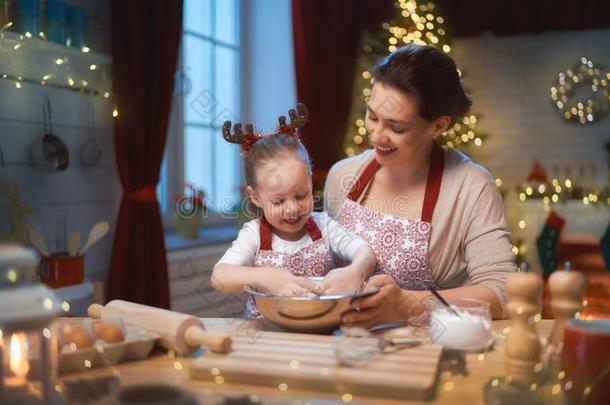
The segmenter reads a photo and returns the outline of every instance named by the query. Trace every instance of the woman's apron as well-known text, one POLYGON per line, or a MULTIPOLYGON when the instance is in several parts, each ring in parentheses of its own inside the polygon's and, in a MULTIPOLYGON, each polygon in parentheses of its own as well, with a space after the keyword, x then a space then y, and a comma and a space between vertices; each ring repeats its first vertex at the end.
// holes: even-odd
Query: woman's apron
POLYGON ((372 179, 380 166, 375 158, 365 169, 358 180, 353 186, 339 210, 337 221, 348 230, 360 236, 368 242, 377 255, 377 263, 374 274, 386 274, 391 275, 402 289, 413 290, 423 290, 435 285, 428 261, 428 253, 431 230, 431 219, 439 195, 444 165, 444 156, 442 148, 434 141, 430 161, 430 165, 423 204, 421 220, 404 219, 378 212, 363 206, 356 202, 372 179))
MULTIPOLYGON (((272 267, 281 268, 289 270, 296 276, 325 276, 334 266, 333 256, 322 237, 321 231, 311 216, 306 223, 307 232, 313 241, 297 251, 292 253, 285 253, 273 251, 272 246, 272 226, 262 217, 259 230, 261 245, 256 257, 254 267, 272 267)), ((261 318, 262 316, 256 309, 253 299, 249 297, 246 303, 246 307, 244 315, 245 318, 261 318)))

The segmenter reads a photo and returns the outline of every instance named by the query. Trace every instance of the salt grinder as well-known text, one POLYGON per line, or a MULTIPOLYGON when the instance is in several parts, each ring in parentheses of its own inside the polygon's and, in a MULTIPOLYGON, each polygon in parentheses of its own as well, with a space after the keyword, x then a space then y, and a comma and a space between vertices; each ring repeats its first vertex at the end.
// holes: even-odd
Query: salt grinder
POLYGON ((538 276, 531 273, 518 272, 510 275, 507 279, 508 302, 507 307, 512 322, 510 331, 506 339, 505 350, 507 375, 517 382, 529 385, 537 381, 542 370, 541 357, 542 348, 535 325, 534 317, 541 312, 543 286, 542 279, 538 276))
POLYGON ((564 330, 567 321, 575 317, 576 313, 583 309, 583 296, 586 292, 587 286, 586 280, 583 274, 577 271, 561 270, 557 270, 550 275, 549 280, 549 288, 551 295, 551 306, 553 315, 555 319, 554 325, 549 339, 554 348, 557 353, 561 352, 563 344, 564 330))

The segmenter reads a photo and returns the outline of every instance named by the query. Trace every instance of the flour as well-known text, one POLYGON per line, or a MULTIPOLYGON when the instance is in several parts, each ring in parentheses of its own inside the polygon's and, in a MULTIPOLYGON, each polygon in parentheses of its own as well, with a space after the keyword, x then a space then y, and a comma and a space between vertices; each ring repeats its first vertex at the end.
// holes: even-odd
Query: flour
POLYGON ((445 348, 472 351, 477 351, 486 348, 489 343, 491 336, 491 322, 489 317, 473 314, 467 311, 454 307, 452 308, 461 316, 457 316, 445 308, 437 308, 432 311, 430 319, 430 334, 434 342, 441 345, 445 348))

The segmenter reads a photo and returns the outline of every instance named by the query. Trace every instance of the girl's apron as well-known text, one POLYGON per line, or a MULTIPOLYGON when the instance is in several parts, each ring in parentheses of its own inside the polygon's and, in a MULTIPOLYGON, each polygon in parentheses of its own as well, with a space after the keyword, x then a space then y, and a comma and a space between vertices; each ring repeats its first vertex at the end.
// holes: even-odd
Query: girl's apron
POLYGON ((377 263, 374 274, 386 274, 391 275, 402 289, 413 290, 422 290, 435 285, 428 261, 428 253, 431 229, 431 219, 439 195, 444 165, 444 156, 442 148, 434 141, 431 156, 421 220, 413 220, 400 218, 378 212, 363 206, 356 202, 380 167, 375 158, 365 169, 350 191, 346 199, 340 207, 337 221, 348 230, 360 236, 368 242, 377 255, 377 263))
MULTIPOLYGON (((285 253, 273 251, 272 246, 272 226, 262 217, 259 230, 261 245, 256 257, 254 267, 272 267, 283 268, 289 270, 296 276, 325 276, 334 266, 333 256, 322 237, 321 231, 311 216, 306 223, 307 232, 311 238, 313 242, 306 245, 294 253, 285 253)), ((253 299, 249 297, 246 303, 246 308, 244 314, 244 318, 261 318, 262 316, 256 309, 253 299)))

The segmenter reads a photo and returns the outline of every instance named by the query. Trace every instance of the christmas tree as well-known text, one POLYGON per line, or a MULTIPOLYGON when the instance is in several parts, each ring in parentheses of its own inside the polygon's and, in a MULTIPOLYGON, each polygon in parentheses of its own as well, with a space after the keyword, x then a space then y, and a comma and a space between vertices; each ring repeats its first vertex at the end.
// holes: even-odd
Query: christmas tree
MULTIPOLYGON (((432 2, 425 2, 414 0, 400 0, 394 3, 398 13, 393 20, 382 24, 382 29, 375 33, 365 33, 363 41, 361 56, 358 63, 350 120, 355 125, 348 130, 343 150, 346 156, 353 156, 368 148, 367 132, 364 125, 364 117, 366 113, 366 102, 371 93, 372 81, 372 69, 378 61, 391 52, 404 45, 412 43, 437 47, 446 53, 451 53, 451 48, 444 25, 444 18, 438 14, 437 6, 432 2)), ((443 134, 442 141, 448 146, 464 150, 471 145, 480 146, 486 136, 476 131, 477 115, 469 114, 456 121, 454 125, 443 134)))

